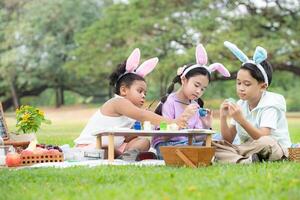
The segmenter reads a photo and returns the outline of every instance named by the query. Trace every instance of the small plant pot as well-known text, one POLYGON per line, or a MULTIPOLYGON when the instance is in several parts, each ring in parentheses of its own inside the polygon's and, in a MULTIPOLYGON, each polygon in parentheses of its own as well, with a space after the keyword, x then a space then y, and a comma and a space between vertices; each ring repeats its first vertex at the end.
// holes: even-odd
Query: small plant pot
POLYGON ((24 149, 27 148, 30 142, 36 139, 36 137, 35 133, 25 134, 14 134, 10 133, 9 135, 9 139, 5 141, 4 142, 5 145, 13 145, 13 147, 17 149, 18 148, 24 149))

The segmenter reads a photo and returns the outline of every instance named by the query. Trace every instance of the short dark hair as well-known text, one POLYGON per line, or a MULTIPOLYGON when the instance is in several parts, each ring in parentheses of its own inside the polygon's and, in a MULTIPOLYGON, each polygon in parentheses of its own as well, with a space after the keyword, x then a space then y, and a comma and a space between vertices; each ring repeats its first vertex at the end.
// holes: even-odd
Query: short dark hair
POLYGON ((144 81, 145 83, 145 79, 142 77, 134 73, 130 73, 124 74, 126 71, 126 59, 123 63, 119 64, 118 65, 116 69, 112 72, 109 78, 110 80, 110 85, 114 87, 114 90, 115 94, 120 95, 120 87, 124 85, 126 87, 130 88, 134 81, 144 81))
MULTIPOLYGON (((262 73, 256 65, 251 63, 246 63, 241 66, 241 69, 248 70, 253 78, 257 80, 260 83, 265 82, 264 77, 262 73)), ((264 68, 268 78, 268 85, 270 85, 272 81, 272 77, 273 69, 270 63, 266 60, 260 63, 260 65, 264 68)))

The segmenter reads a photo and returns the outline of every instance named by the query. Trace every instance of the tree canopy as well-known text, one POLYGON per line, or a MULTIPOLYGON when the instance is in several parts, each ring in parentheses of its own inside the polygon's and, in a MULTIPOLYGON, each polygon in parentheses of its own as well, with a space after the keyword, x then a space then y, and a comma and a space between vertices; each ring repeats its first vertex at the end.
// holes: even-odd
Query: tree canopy
MULTIPOLYGON (((251 57, 257 44, 268 50, 268 59, 272 64, 275 70, 274 81, 269 89, 284 93, 289 99, 289 103, 294 105, 293 109, 297 109, 298 101, 294 91, 300 84, 299 78, 300 72, 299 61, 299 30, 300 6, 298 1, 255 1, 251 0, 233 1, 209 0, 197 1, 189 0, 185 1, 177 0, 136 0, 109 2, 97 0, 80 1, 56 0, 51 1, 41 0, 24 1, 20 0, 1 1, 0 44, 0 53, 1 59, 0 66, 1 74, 0 89, 1 99, 10 106, 15 92, 16 100, 26 95, 39 94, 47 88, 56 88, 58 101, 63 104, 63 91, 67 90, 76 92, 84 96, 102 97, 107 98, 111 94, 107 78, 117 64, 123 62, 134 48, 140 47, 142 60, 157 56, 160 60, 157 69, 147 78, 151 99, 158 98, 164 93, 166 88, 176 73, 177 68, 189 63, 195 63, 194 53, 196 44, 201 43, 206 47, 210 63, 215 62, 221 62, 229 68, 232 74, 231 80, 234 79, 240 64, 222 44, 226 40, 233 42, 251 57)), ((234 83, 214 74, 210 89, 205 95, 208 98, 220 98, 230 95, 234 95, 234 83)))

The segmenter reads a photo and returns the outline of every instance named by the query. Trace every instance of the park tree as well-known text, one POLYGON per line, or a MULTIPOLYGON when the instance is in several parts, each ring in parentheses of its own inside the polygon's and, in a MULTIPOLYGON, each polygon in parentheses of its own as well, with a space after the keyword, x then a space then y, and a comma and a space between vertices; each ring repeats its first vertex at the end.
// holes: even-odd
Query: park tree
POLYGON ((1 75, 14 81, 0 80, 1 97, 10 103, 13 93, 10 87, 12 81, 15 85, 16 96, 20 98, 29 94, 39 87, 41 92, 48 88, 56 88, 58 102, 62 103, 63 90, 69 90, 85 96, 107 98, 113 94, 108 86, 108 76, 118 63, 123 62, 133 49, 137 47, 141 48, 142 60, 157 56, 160 60, 158 67, 147 79, 150 87, 150 98, 158 98, 164 93, 166 88, 176 73, 176 69, 184 64, 195 63, 194 51, 197 43, 203 43, 208 53, 210 63, 215 62, 223 62, 233 74, 228 80, 213 73, 211 88, 206 94, 209 97, 218 98, 234 94, 233 81, 240 64, 223 45, 225 39, 235 43, 250 57, 257 45, 265 47, 269 53, 269 58, 275 70, 275 74, 272 89, 284 93, 295 102, 297 102, 293 89, 299 87, 299 28, 300 4, 295 0, 286 1, 268 0, 257 1, 251 0, 232 1, 210 0, 197 1, 193 0, 182 1, 178 0, 135 0, 106 2, 94 0, 84 1, 69 1, 65 0, 41 1, 36 0, 26 1, 16 0, 1 2, 1 20, 0 24, 1 54, 0 69, 11 75, 1 75), (22 2, 11 8, 11 2, 22 2), (30 77, 27 71, 32 71, 30 77))
POLYGON ((92 0, 83 1, 77 0, 72 1, 64 0, 55 0, 51 1, 43 0, 31 0, 29 1, 15 0, 13 1, 3 1, 1 4, 1 18, 4 19, 1 23, 1 59, 0 66, 2 79, 1 84, 2 88, 1 95, 4 100, 4 106, 9 107, 12 98, 16 108, 20 98, 28 95, 37 95, 49 88, 54 88, 56 91, 56 105, 59 106, 64 103, 64 89, 71 90, 76 88, 82 87, 82 82, 66 72, 63 68, 64 63, 69 60, 68 53, 77 46, 74 40, 74 35, 82 30, 101 17, 101 7, 105 5, 106 1, 92 0), (9 91, 8 87, 12 88, 9 91))
MULTIPOLYGON (((211 62, 215 61, 222 62, 231 70, 232 77, 228 79, 213 74, 213 80, 234 80, 240 64, 222 44, 226 40, 234 42, 251 57, 256 46, 260 45, 268 49, 270 59, 273 64, 275 71, 285 71, 290 73, 280 73, 280 77, 294 77, 298 80, 299 72, 299 33, 299 11, 300 7, 296 0, 285 4, 280 1, 253 1, 249 0, 237 1, 206 0, 202 1, 173 1, 157 0, 153 1, 141 0, 137 1, 133 0, 112 5, 106 9, 102 19, 94 23, 84 32, 77 35, 76 40, 79 45, 77 49, 71 53, 76 59, 67 63, 66 67, 79 76, 89 77, 97 84, 101 84, 103 88, 108 85, 106 78, 116 65, 124 60, 134 48, 140 47, 143 59, 156 55, 160 60, 159 65, 148 80, 152 97, 157 98, 164 93, 168 84, 176 73, 176 69, 185 64, 195 62, 194 53, 196 44, 200 42, 205 45, 211 62)), ((218 97, 229 93, 233 95, 235 91, 224 85, 233 87, 232 83, 213 84, 213 91, 208 95, 218 97)), ((274 85, 277 90, 279 85, 275 80, 274 85)), ((286 84, 292 84, 289 80, 286 84)))
POLYGON ((175 74, 177 67, 189 62, 194 62, 194 57, 190 55, 195 44, 199 42, 201 39, 205 41, 209 40, 209 32, 215 28, 219 23, 212 23, 213 16, 220 14, 218 10, 207 7, 208 1, 161 1, 163 0, 149 1, 144 0, 140 1, 130 1, 126 3, 115 4, 106 9, 102 19, 96 22, 83 33, 76 36, 76 40, 79 45, 77 49, 71 55, 77 58, 67 63, 66 67, 79 76, 89 77, 97 83, 101 83, 103 88, 108 84, 105 78, 115 67, 118 63, 123 62, 134 48, 140 47, 143 59, 156 56, 160 59, 159 65, 153 76, 149 81, 154 83, 152 87, 160 89, 153 92, 163 93, 170 80, 175 74), (199 38, 198 30, 194 29, 193 25, 198 19, 197 23, 204 24, 199 38), (211 17, 207 17, 210 13, 211 17))

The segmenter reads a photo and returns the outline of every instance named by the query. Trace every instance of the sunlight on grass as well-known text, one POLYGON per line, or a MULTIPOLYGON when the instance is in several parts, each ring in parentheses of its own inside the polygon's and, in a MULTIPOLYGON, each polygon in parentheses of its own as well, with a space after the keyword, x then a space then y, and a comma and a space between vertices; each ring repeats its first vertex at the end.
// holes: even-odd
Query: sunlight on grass
MULTIPOLYGON (((246 165, 225 165, 217 164, 210 167, 194 169, 187 168, 157 167, 113 166, 101 166, 92 168, 84 167, 74 167, 65 169, 47 168, 18 170, 4 169, 0 169, 0 191, 6 191, 1 193, 1 199, 116 199, 232 199, 299 199, 300 193, 300 182, 299 163, 284 161, 285 162, 265 163, 246 165)), ((71 113, 70 117, 53 118, 51 125, 43 125, 41 130, 36 134, 40 143, 55 144, 59 145, 66 144, 73 145, 73 141, 80 133, 87 121, 89 116, 88 114, 81 118, 75 118, 71 113)), ((288 121, 293 142, 300 142, 300 118, 290 118, 288 121)), ((7 119, 9 130, 15 131, 15 121, 12 113, 7 119)), ((219 131, 219 126, 218 119, 214 119, 214 128, 219 131)), ((62 114, 56 111, 58 115, 62 114)))

